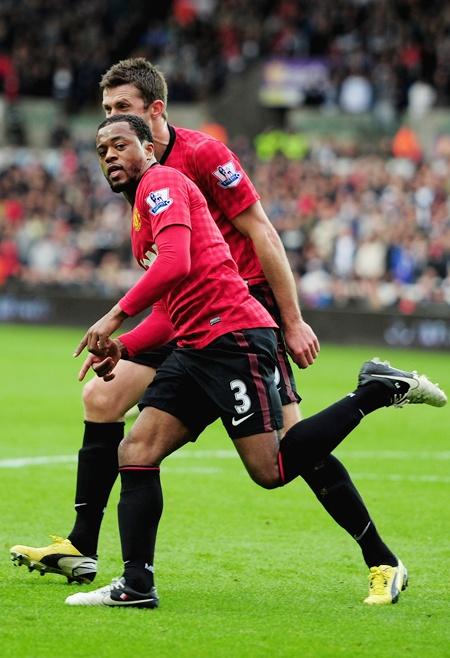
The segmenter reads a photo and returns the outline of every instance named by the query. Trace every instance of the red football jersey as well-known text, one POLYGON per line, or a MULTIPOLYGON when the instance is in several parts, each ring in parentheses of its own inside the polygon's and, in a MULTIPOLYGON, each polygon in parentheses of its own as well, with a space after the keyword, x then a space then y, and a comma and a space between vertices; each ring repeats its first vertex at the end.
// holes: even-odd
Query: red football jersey
POLYGON ((246 237, 235 228, 232 220, 260 198, 249 178, 242 168, 238 158, 226 145, 205 133, 178 127, 169 126, 170 142, 160 162, 181 171, 197 185, 207 200, 209 210, 230 248, 231 253, 238 266, 241 275, 251 286, 266 280, 250 239, 246 237))
POLYGON ((138 186, 133 211, 131 235, 133 253, 137 261, 144 269, 148 269, 157 256, 155 238, 162 229, 174 225, 183 225, 191 230, 190 256, 191 264, 189 274, 166 294, 162 300, 175 330, 179 346, 203 347, 222 334, 235 330, 276 326, 270 315, 249 293, 246 285, 240 276, 229 249, 211 216, 205 199, 197 187, 185 176, 173 168, 156 164, 145 173, 138 186))

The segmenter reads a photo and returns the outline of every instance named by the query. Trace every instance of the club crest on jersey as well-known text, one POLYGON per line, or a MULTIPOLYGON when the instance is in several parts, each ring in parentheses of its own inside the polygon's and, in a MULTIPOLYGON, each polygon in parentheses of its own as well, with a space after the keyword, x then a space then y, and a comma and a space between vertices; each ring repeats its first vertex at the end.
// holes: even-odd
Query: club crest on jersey
POLYGON ((242 177, 241 173, 236 171, 235 164, 231 161, 226 163, 217 167, 217 168, 212 174, 218 178, 218 183, 221 187, 226 189, 237 186, 240 182, 242 177))
POLYGON ((166 188, 154 191, 153 191, 147 196, 145 200, 149 207, 152 214, 155 215, 162 213, 165 210, 171 205, 172 205, 173 201, 169 196, 169 188, 166 188))
POLYGON ((133 229, 136 231, 140 231, 142 224, 140 215, 139 210, 135 207, 133 214, 133 219, 132 223, 133 225, 133 229))

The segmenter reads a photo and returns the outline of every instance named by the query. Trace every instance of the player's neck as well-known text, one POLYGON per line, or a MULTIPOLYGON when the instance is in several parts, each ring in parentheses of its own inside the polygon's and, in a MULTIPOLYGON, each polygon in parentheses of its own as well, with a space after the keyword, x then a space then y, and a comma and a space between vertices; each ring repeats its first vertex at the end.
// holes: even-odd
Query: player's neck
POLYGON ((167 121, 162 118, 157 122, 153 123, 152 128, 153 139, 156 159, 159 161, 163 155, 170 141, 170 134, 167 121))
POLYGON ((130 181, 126 189, 122 190, 123 195, 132 207, 135 202, 136 191, 140 181, 144 175, 153 165, 157 164, 157 160, 153 157, 147 161, 142 168, 141 172, 137 179, 134 179, 130 181))

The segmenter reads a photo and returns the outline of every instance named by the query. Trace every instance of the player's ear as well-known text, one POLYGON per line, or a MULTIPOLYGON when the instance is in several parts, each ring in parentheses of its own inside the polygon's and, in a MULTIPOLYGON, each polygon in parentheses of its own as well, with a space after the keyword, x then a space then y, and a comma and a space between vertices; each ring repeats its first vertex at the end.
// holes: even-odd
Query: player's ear
POLYGON ((147 159, 151 160, 154 156, 154 146, 152 142, 145 141, 144 144, 144 148, 146 153, 147 159))
POLYGON ((163 115, 165 111, 165 105, 163 101, 161 100, 156 100, 151 103, 149 110, 150 108, 150 115, 151 119, 155 119, 163 115))

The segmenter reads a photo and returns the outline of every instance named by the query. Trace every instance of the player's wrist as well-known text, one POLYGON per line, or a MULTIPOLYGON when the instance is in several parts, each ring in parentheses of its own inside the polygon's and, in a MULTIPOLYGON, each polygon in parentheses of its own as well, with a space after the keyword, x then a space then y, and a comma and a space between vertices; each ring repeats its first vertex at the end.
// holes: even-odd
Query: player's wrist
POLYGON ((282 325, 285 330, 294 330, 298 329, 298 326, 304 322, 303 318, 300 311, 297 313, 291 313, 287 315, 283 314, 281 315, 282 325))
POLYGON ((111 309, 110 313, 113 318, 115 318, 119 319, 123 321, 129 317, 129 315, 120 305, 120 303, 118 303, 111 309))

